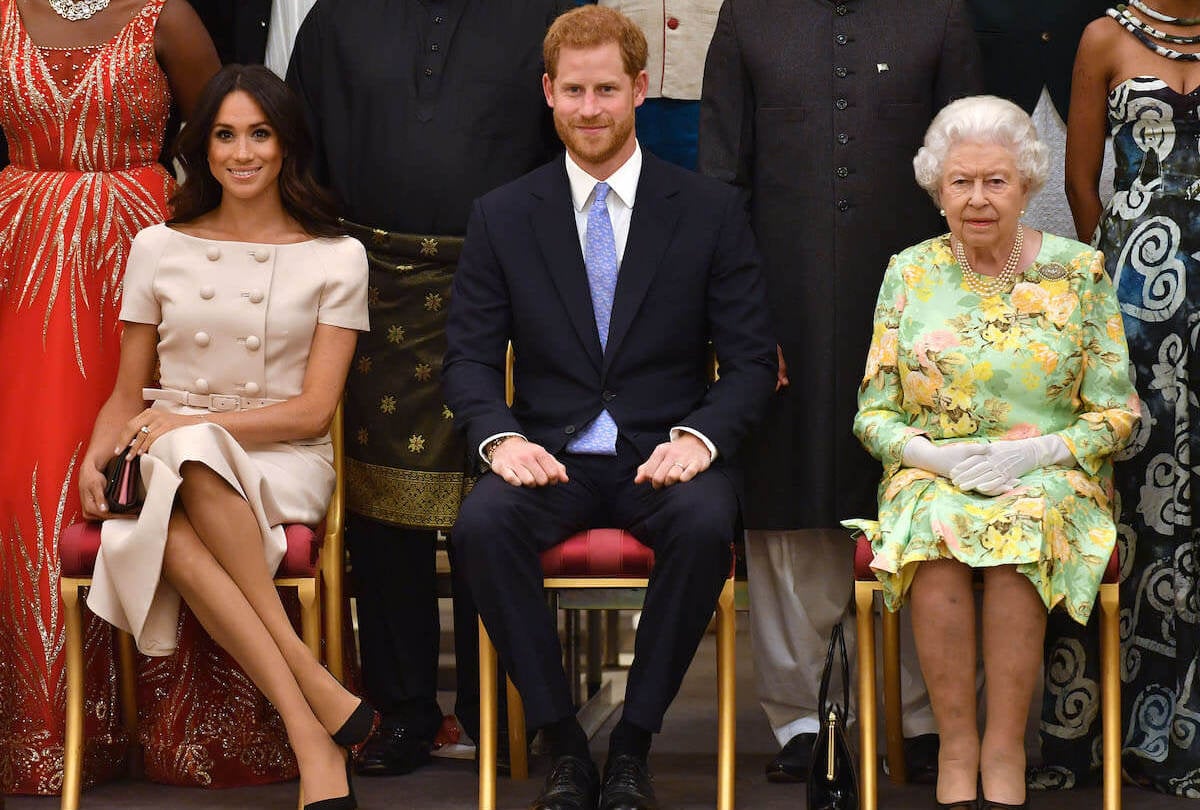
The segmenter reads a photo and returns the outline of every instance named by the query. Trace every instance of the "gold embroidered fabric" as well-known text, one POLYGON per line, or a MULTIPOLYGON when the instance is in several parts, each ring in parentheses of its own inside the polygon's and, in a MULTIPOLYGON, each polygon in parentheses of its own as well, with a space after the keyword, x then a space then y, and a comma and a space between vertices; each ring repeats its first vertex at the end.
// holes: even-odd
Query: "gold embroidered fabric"
POLYGON ((463 495, 464 472, 470 465, 464 440, 453 427, 453 415, 444 402, 441 389, 442 360, 446 347, 444 331, 454 270, 463 239, 455 237, 397 234, 345 223, 367 248, 370 265, 370 333, 360 335, 357 354, 348 379, 345 413, 347 437, 347 508, 374 520, 418 528, 450 528, 463 495), (437 260, 426 258, 435 250, 437 260))

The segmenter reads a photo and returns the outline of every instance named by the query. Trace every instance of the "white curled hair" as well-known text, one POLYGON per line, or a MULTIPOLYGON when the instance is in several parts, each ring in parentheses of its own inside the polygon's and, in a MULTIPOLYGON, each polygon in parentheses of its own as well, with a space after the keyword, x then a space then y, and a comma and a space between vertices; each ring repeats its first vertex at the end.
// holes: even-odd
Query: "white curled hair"
POLYGON ((1049 161, 1047 148, 1039 139, 1036 129, 1029 115, 1013 102, 991 95, 979 95, 959 99, 945 106, 936 116, 926 132, 923 144, 912 161, 917 182, 938 205, 945 158, 952 147, 965 142, 996 144, 1005 147, 1012 153, 1021 181, 1027 186, 1030 197, 1036 195, 1045 184, 1049 161))

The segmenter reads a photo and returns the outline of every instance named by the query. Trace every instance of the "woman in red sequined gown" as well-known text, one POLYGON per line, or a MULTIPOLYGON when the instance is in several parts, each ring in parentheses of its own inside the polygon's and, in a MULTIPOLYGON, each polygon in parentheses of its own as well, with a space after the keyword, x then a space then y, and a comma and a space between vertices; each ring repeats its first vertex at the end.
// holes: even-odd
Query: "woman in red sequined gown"
MULTIPOLYGON (((111 390, 118 362, 121 280, 130 241, 142 227, 164 220, 172 179, 157 162, 173 89, 185 116, 203 84, 220 66, 202 25, 185 0, 114 0, 84 19, 69 21, 43 0, 0 0, 0 124, 8 141, 10 165, 0 172, 0 703, 0 793, 56 793, 61 787, 64 690, 64 628, 59 604, 57 543, 62 530, 80 517, 76 471, 96 413, 111 390)), ((85 631, 88 672, 85 767, 89 782, 117 773, 128 742, 119 728, 110 628, 94 619, 85 631)), ((58 8, 87 5, 69 0, 58 8)))

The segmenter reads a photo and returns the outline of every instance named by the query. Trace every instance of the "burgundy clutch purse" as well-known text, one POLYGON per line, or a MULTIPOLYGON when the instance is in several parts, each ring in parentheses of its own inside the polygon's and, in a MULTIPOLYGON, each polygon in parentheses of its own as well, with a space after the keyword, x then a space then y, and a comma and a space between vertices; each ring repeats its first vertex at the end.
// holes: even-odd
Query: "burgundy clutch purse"
POLYGON ((134 455, 132 459, 126 459, 127 450, 115 456, 108 464, 105 471, 106 479, 105 495, 110 513, 123 514, 137 511, 142 505, 142 500, 139 494, 140 456, 134 455))

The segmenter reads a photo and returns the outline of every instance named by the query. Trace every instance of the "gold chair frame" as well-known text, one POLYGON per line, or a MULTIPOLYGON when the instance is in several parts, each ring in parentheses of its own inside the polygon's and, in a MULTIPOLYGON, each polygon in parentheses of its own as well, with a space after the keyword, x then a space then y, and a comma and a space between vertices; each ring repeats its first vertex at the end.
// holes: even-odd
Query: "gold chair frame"
MULTIPOLYGON (((317 658, 321 660, 321 618, 325 619, 325 664, 338 681, 344 680, 343 628, 344 518, 344 409, 339 402, 330 429, 334 456, 335 486, 326 515, 324 540, 315 577, 280 577, 275 579, 276 587, 295 587, 300 602, 302 639, 317 658)), ((91 577, 60 577, 60 590, 64 607, 66 672, 66 697, 63 783, 61 798, 61 810, 78 810, 82 790, 84 685, 82 589, 90 587, 91 577)), ((136 671, 133 639, 129 634, 115 629, 118 658, 123 725, 130 738, 131 752, 137 749, 136 671)), ((135 755, 132 770, 137 771, 135 755)))
MULTIPOLYGON (((858 669, 858 715, 860 739, 860 786, 861 810, 878 810, 876 680, 876 653, 873 605, 875 592, 882 592, 882 585, 877 580, 867 581, 855 580, 855 593, 858 669)), ((1119 631, 1119 584, 1101 583, 1098 596, 1100 608, 1102 745, 1103 771, 1103 810, 1121 810, 1119 631)), ((885 754, 894 753, 888 759, 890 778, 896 784, 907 783, 907 771, 903 753, 902 711, 900 680, 900 637, 899 614, 883 608, 882 615, 884 690, 885 754)))
MULTIPOLYGON (((734 810, 736 733, 736 648, 735 578, 731 575, 725 582, 716 607, 717 627, 718 735, 717 810, 734 810)), ((478 810, 496 810, 498 710, 497 678, 498 674, 498 656, 481 618, 478 623, 480 695, 480 738, 478 742, 479 790, 478 810)), ((528 778, 525 719, 523 702, 511 679, 506 679, 508 732, 511 777, 520 780, 528 778)), ((647 578, 546 577, 543 583, 544 589, 644 589, 649 582, 647 578)), ((513 372, 514 354, 510 343, 506 356, 505 381, 507 402, 511 407, 514 395, 513 372)), ((711 376, 716 379, 716 357, 711 359, 711 376)))

